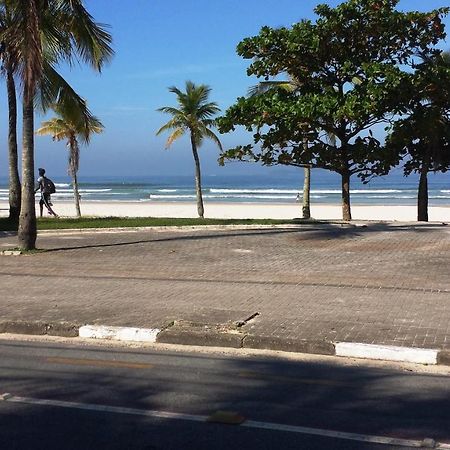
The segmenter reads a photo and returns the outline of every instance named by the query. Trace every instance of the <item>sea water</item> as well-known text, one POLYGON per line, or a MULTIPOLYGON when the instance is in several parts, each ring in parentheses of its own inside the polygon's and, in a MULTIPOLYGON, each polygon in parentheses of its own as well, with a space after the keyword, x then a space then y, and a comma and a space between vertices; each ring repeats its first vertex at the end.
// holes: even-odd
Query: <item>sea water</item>
MULTIPOLYGON (((79 177, 79 190, 82 201, 100 201, 104 202, 119 201, 150 202, 195 202, 195 184, 193 176, 159 176, 134 177, 130 176, 98 177, 79 177)), ((285 174, 253 175, 205 175, 202 180, 203 196, 205 202, 292 203, 301 201, 303 185, 303 170, 299 168, 298 173, 291 171, 285 174)), ((352 204, 369 205, 415 205, 417 200, 418 177, 414 175, 406 178, 399 172, 383 177, 373 178, 369 184, 363 184, 356 176, 352 177, 351 188, 352 204)), ((311 203, 330 204, 339 204, 341 200, 340 178, 335 174, 314 169, 311 176, 311 203)), ((436 206, 450 206, 450 174, 429 175, 429 204, 436 206)), ((74 199, 69 177, 52 177, 57 191, 52 197, 53 201, 74 199)), ((7 179, 2 178, 0 182, 0 201, 8 201, 7 179)))

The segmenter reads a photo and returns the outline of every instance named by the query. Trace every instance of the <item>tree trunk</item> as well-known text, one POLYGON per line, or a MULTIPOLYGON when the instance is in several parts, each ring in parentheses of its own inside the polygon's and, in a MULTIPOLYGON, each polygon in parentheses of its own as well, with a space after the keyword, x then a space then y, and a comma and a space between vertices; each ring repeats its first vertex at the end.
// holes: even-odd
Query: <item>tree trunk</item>
POLYGON ((9 165, 9 217, 14 223, 18 223, 21 205, 21 185, 19 176, 18 165, 17 126, 17 106, 15 84, 12 71, 8 69, 7 72, 7 83, 8 105, 9 118, 8 141, 9 165))
POLYGON ((309 165, 304 167, 304 175, 303 198, 303 203, 302 210, 303 218, 305 219, 309 219, 311 218, 310 209, 310 185, 311 165, 310 167, 309 165))
POLYGON ((342 212, 344 221, 348 221, 352 220, 351 212, 350 197, 350 175, 349 171, 346 167, 341 173, 342 191, 342 212))
POLYGON ((418 210, 417 221, 423 221, 428 222, 428 184, 427 177, 429 166, 429 162, 424 162, 421 167, 419 184, 418 191, 418 210))
POLYGON ((197 205, 198 215, 201 219, 204 217, 204 208, 202 196, 201 180, 201 176, 200 163, 197 148, 193 134, 191 133, 191 142, 193 155, 195 163, 195 173, 196 191, 197 205))
POLYGON ((35 195, 34 188, 35 184, 34 175, 34 114, 33 99, 32 95, 25 93, 23 103, 23 138, 22 161, 22 200, 19 220, 18 237, 19 247, 25 250, 30 250, 35 249, 37 230, 35 208, 35 195))
POLYGON ((76 212, 77 218, 80 218, 81 216, 80 203, 80 199, 78 187, 77 173, 73 171, 72 176, 72 181, 73 191, 74 195, 76 212))

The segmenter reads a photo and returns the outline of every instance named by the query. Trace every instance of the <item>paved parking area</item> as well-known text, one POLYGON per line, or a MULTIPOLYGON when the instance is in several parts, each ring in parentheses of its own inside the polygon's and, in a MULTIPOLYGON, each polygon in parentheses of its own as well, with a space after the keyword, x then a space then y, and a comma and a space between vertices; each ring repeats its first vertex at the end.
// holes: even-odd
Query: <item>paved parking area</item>
MULTIPOLYGON (((437 225, 370 224, 366 226, 328 225, 305 225, 294 228, 160 231, 152 230, 92 233, 81 232, 41 234, 37 246, 48 251, 24 256, 0 256, 0 318, 153 327, 165 327, 172 321, 181 319, 209 324, 224 324, 245 319, 258 311, 258 316, 245 326, 248 333, 269 338, 305 339, 319 341, 346 341, 446 349, 450 349, 450 227, 437 225)), ((1 235, 0 248, 15 245, 15 236, 1 235)))

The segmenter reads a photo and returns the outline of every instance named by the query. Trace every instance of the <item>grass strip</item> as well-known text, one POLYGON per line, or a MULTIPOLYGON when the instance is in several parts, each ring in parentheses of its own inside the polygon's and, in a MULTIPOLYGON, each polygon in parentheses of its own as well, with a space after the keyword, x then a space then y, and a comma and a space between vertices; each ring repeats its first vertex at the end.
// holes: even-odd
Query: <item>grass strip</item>
MULTIPOLYGON (((83 217, 81 218, 42 218, 37 221, 38 230, 67 229, 98 228, 145 227, 156 226, 190 226, 213 225, 268 225, 291 224, 306 223, 301 219, 286 220, 266 219, 211 219, 189 218, 165 218, 143 217, 134 218, 112 217, 106 217, 102 218, 94 217, 83 217)), ((18 226, 7 218, 0 218, 0 231, 16 231, 18 226)))

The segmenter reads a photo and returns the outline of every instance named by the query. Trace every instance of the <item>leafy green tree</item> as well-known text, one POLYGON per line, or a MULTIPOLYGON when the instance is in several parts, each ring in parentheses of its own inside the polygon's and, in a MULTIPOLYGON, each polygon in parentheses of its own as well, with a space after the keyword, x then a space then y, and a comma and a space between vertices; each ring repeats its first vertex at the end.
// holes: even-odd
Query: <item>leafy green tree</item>
MULTIPOLYGON (((262 81, 258 84, 250 88, 248 92, 250 96, 265 94, 272 89, 277 88, 283 89, 289 92, 298 92, 299 84, 295 77, 288 80, 282 80, 262 81)), ((310 207, 310 191, 311 185, 310 181, 311 177, 311 164, 296 164, 293 162, 286 161, 286 165, 291 165, 303 167, 304 173, 304 179, 302 201, 302 218, 307 219, 311 218, 310 207)), ((308 140, 305 136, 303 143, 304 150, 307 151, 308 147, 308 140)), ((298 125, 302 127, 303 123, 298 125)))
POLYGON ((415 93, 415 97, 409 108, 409 114, 395 122, 387 138, 387 146, 404 159, 404 174, 407 176, 414 172, 420 175, 418 188, 417 221, 428 221, 428 172, 445 172, 450 170, 450 54, 442 53, 430 58, 425 58, 422 63, 417 65, 416 76, 411 91, 415 93))
POLYGON ((343 220, 351 220, 350 193, 351 175, 368 176, 376 169, 378 173, 386 173, 399 160, 392 152, 388 152, 371 131, 372 126, 391 120, 395 114, 405 113, 412 94, 408 90, 414 74, 404 68, 413 63, 414 56, 418 51, 427 56, 435 55, 434 45, 445 36, 442 18, 449 9, 443 8, 424 13, 418 12, 402 12, 395 9, 399 0, 349 0, 335 8, 322 4, 315 8, 317 21, 304 20, 288 28, 263 27, 257 36, 244 39, 236 48, 239 55, 252 61, 246 73, 268 80, 272 77, 288 74, 299 83, 298 92, 288 92, 282 89, 271 90, 264 95, 238 99, 218 121, 220 132, 228 132, 240 125, 253 132, 253 143, 228 150, 222 154, 222 161, 229 159, 251 159, 265 164, 282 163, 312 164, 317 167, 336 172, 341 176, 343 220), (307 149, 303 144, 306 138, 309 144, 307 149), (298 123, 308 124, 299 129, 298 123), (335 140, 326 139, 331 135, 335 140))
POLYGON ((220 111, 216 102, 209 102, 209 96, 211 89, 205 85, 196 85, 190 81, 186 81, 185 93, 175 87, 170 87, 169 91, 173 93, 177 96, 178 108, 172 107, 161 107, 158 111, 171 115, 171 119, 157 131, 157 135, 167 131, 171 131, 166 144, 166 148, 170 147, 173 142, 187 133, 190 137, 192 151, 195 164, 195 179, 198 217, 204 218, 204 208, 202 196, 200 160, 198 153, 198 149, 202 144, 205 138, 209 139, 216 143, 220 150, 223 150, 220 140, 212 130, 215 126, 215 121, 212 117, 220 111))
POLYGON ((79 161, 80 155, 79 140, 88 146, 92 133, 101 133, 104 129, 102 123, 94 116, 90 116, 88 120, 81 120, 76 116, 72 118, 71 111, 57 111, 60 117, 55 117, 47 121, 43 122, 41 127, 35 132, 39 135, 51 135, 54 141, 67 140, 67 147, 69 151, 68 166, 68 173, 72 179, 72 184, 77 217, 81 217, 80 200, 77 175, 79 168, 79 161))
POLYGON ((20 77, 23 88, 22 98, 23 106, 23 132, 21 209, 18 230, 19 246, 27 250, 35 248, 36 236, 36 222, 34 192, 34 103, 38 98, 44 108, 52 104, 61 104, 77 106, 80 115, 86 114, 81 100, 57 72, 55 68, 59 62, 71 62, 76 58, 90 65, 96 70, 100 71, 105 62, 112 56, 113 52, 110 46, 111 37, 103 25, 96 23, 84 7, 82 0, 2 0, 0 4, 1 11, 8 13, 8 21, 0 31, 0 39, 5 45, 9 55, 14 58, 15 74, 20 77))

